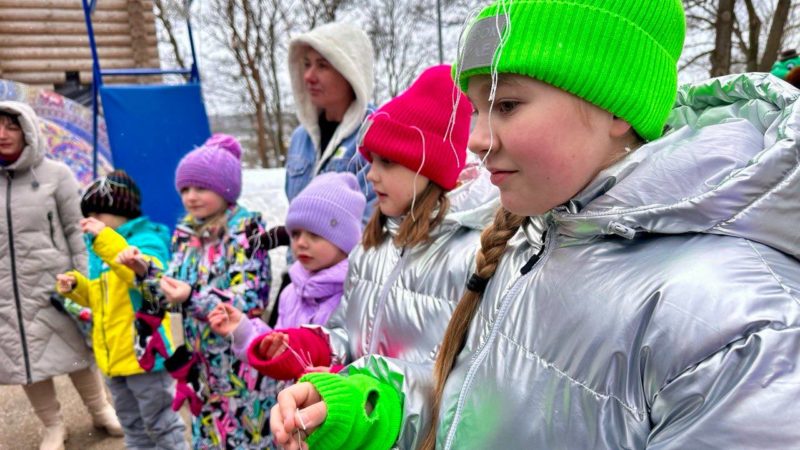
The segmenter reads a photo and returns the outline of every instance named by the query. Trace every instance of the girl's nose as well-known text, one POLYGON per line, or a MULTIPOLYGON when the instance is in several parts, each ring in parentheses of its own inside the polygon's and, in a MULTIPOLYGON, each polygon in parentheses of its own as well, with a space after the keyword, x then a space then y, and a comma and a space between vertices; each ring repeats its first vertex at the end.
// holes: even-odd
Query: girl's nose
POLYGON ((478 115, 475 120, 473 127, 468 140, 468 149, 479 156, 483 156, 491 148, 496 149, 498 143, 497 136, 492 137, 490 134, 490 130, 487 117, 484 115, 478 115))
POLYGON ((197 193, 197 191, 192 187, 188 187, 184 193, 185 197, 190 200, 195 198, 197 193))
POLYGON ((377 182, 379 179, 377 172, 374 165, 371 165, 366 177, 367 180, 373 183, 377 182))

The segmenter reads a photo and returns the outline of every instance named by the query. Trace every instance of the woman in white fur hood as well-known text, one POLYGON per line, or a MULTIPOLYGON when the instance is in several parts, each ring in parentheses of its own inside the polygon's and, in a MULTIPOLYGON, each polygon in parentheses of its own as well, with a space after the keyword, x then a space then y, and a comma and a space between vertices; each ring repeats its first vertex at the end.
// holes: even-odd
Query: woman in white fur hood
MULTIPOLYGON (((292 39, 289 45, 288 63, 298 119, 300 124, 293 134, 287 153, 285 193, 290 201, 319 173, 349 171, 357 176, 370 206, 375 196, 366 179, 368 164, 356 150, 357 133, 363 120, 374 108, 369 104, 373 91, 373 48, 366 34, 357 26, 345 23, 328 23, 292 39)), ((368 206, 364 217, 368 217, 372 207, 368 206)))

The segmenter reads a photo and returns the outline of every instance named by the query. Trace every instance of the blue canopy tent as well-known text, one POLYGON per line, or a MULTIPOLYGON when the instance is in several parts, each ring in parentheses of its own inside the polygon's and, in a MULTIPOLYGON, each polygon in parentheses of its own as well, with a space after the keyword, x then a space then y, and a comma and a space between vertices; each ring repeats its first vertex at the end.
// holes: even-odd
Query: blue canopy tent
POLYGON ((101 70, 91 18, 97 0, 82 0, 93 60, 93 119, 94 171, 97 175, 97 126, 99 110, 99 99, 101 100, 115 167, 127 171, 138 184, 142 193, 142 208, 145 214, 154 220, 172 226, 180 217, 183 210, 179 197, 174 189, 174 173, 179 160, 184 154, 205 141, 210 135, 210 128, 202 96, 190 21, 187 19, 188 34, 192 53, 192 64, 190 68, 183 68, 163 70, 159 68, 149 69, 134 68, 101 70), (189 77, 184 84, 103 85, 103 76, 145 76, 179 74, 189 77))

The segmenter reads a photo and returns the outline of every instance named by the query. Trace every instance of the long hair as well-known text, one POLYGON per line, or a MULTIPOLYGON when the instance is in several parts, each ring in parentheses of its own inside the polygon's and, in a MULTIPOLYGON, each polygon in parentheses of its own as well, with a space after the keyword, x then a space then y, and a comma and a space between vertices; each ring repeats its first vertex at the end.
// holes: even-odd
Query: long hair
MULTIPOLYGON (((449 201, 446 191, 435 183, 429 182, 427 186, 420 194, 414 203, 413 209, 406 214, 399 228, 398 233, 394 240, 395 245, 399 247, 413 247, 430 241, 430 231, 442 223, 449 209, 449 201)), ((376 205, 362 236, 362 244, 365 250, 381 245, 386 237, 385 225, 387 218, 376 205)))
MULTIPOLYGON (((438 353, 434 368, 435 384, 432 407, 432 423, 429 431, 422 443, 421 450, 434 450, 435 446, 438 417, 445 383, 454 365, 456 359, 465 344, 469 326, 480 305, 483 293, 465 290, 450 320, 442 343, 438 353)), ((493 223, 482 232, 480 240, 481 247, 476 256, 476 266, 475 273, 478 277, 488 280, 493 276, 510 240, 524 222, 525 217, 513 214, 501 207, 495 215, 493 223)))
POLYGON ((227 233, 227 223, 228 217, 227 212, 229 207, 226 207, 225 209, 201 221, 192 222, 192 227, 196 235, 204 241, 215 242, 222 239, 227 233))

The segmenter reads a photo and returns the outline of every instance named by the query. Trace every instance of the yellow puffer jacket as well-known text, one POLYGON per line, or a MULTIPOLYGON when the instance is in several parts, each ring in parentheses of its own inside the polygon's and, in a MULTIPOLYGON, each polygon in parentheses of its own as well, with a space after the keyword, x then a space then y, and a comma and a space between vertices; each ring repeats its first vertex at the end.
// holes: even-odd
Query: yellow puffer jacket
MULTIPOLYGON (((99 368, 107 377, 126 376, 144 373, 137 360, 134 349, 135 331, 134 325, 135 311, 140 306, 142 299, 140 292, 134 287, 135 273, 115 260, 119 252, 131 245, 137 246, 146 258, 162 268, 169 260, 169 232, 165 226, 148 221, 144 216, 126 222, 116 230, 106 226, 87 246, 89 250, 89 278, 76 271, 69 272, 77 279, 76 287, 66 296, 81 305, 91 308, 93 319, 92 341, 95 357, 99 368)), ((169 330, 168 318, 162 322, 162 329, 169 330)), ((169 341, 168 347, 173 347, 169 341)))

